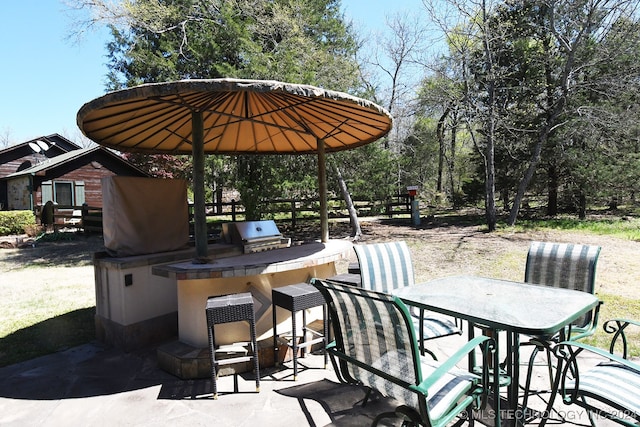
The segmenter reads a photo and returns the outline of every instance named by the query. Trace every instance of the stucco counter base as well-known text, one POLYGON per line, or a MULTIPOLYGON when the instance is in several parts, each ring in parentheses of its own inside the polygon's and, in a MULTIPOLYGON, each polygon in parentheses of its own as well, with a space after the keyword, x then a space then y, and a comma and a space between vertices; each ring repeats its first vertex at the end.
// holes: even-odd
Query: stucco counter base
MULTIPOLYGON (((212 260, 209 264, 198 264, 188 261, 153 266, 152 274, 176 283, 178 308, 178 339, 183 345, 171 345, 167 348, 181 348, 204 349, 208 347, 208 338, 205 311, 207 297, 233 293, 250 292, 254 299, 254 304, 258 341, 267 341, 272 337, 271 292, 273 288, 309 281, 313 277, 327 278, 336 274, 336 262, 349 257, 352 250, 351 242, 344 240, 331 240, 325 243, 315 242, 279 249, 212 260)), ((216 344, 223 345, 248 341, 248 325, 245 321, 216 326, 216 344)), ((279 325, 284 329, 290 320, 290 313, 285 310, 278 310, 276 318, 279 325)), ((177 350, 181 372, 194 371, 184 366, 191 363, 181 350, 177 350)), ((318 310, 312 309, 307 313, 310 322, 323 315, 318 306, 318 310)), ((171 355, 164 354, 163 359, 171 360, 171 355)), ((189 354, 199 354, 190 350, 189 354)), ((175 361, 168 365, 176 365, 175 361)))

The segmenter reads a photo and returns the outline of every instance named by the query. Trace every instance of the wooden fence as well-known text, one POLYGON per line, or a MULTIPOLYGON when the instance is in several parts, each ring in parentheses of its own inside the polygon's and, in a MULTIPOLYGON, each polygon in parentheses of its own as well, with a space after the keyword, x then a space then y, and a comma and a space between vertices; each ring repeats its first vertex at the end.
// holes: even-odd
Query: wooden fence
MULTIPOLYGON (((50 212, 45 208, 38 206, 35 211, 38 224, 51 224, 55 229, 64 228, 78 228, 90 233, 102 233, 102 209, 98 207, 53 205, 50 212)), ((288 199, 274 199, 263 201, 263 214, 272 215, 281 220, 289 220, 294 227, 299 221, 319 219, 320 204, 318 199, 306 199, 302 200, 288 199)), ((390 217, 401 215, 411 215, 411 198, 407 195, 398 195, 383 201, 353 200, 355 208, 359 216, 384 215, 390 217)), ((222 219, 227 219, 232 222, 246 220, 245 209, 241 202, 233 200, 228 202, 206 204, 207 216, 222 219)), ((330 218, 348 218, 348 213, 344 199, 332 198, 328 200, 328 212, 330 218)), ((193 205, 189 204, 190 223, 193 223, 193 205)))
POLYGON ((98 207, 91 207, 85 204, 81 206, 69 206, 65 205, 37 206, 35 210, 36 222, 43 225, 53 227, 55 230, 63 228, 73 228, 82 229, 86 232, 102 233, 102 208, 98 207))
MULTIPOLYGON (((273 199, 263 201, 263 213, 273 215, 281 219, 290 220, 294 226, 298 220, 319 219, 320 204, 317 198, 310 199, 273 199)), ((358 216, 369 216, 384 215, 390 217, 401 215, 411 215, 411 199, 408 195, 404 194, 392 197, 384 201, 375 201, 354 199, 353 202, 358 216)), ((233 200, 231 202, 213 203, 206 204, 207 216, 214 217, 229 217, 231 221, 246 220, 244 207, 241 202, 233 200)), ((330 198, 328 202, 328 214, 330 218, 348 218, 348 213, 344 199, 330 198)), ((190 205, 190 214, 192 214, 193 205, 190 205)))

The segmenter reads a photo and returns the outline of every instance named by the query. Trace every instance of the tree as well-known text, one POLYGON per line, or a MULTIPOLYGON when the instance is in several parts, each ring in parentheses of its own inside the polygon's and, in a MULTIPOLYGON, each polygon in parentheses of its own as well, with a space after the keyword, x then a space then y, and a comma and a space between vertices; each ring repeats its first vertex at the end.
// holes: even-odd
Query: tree
MULTIPOLYGON (((186 0, 124 0, 116 3, 105 0, 74 0, 75 8, 87 8, 95 12, 84 26, 103 22, 111 27, 112 39, 108 46, 109 54, 109 90, 145 83, 190 78, 208 78, 229 77, 278 80, 329 87, 335 90, 356 92, 360 87, 354 53, 357 46, 351 28, 343 21, 338 0, 214 0, 208 1, 186 0)), ((307 167, 314 159, 300 159, 296 156, 234 156, 227 159, 237 162, 240 166, 227 168, 235 171, 237 186, 241 191, 243 203, 250 211, 250 217, 260 217, 259 199, 273 195, 286 196, 287 192, 304 191, 303 185, 289 185, 294 182, 310 182, 315 169, 307 167)))
POLYGON ((150 155, 132 152, 125 152, 123 157, 153 177, 171 179, 185 179, 190 178, 191 167, 189 157, 184 155, 180 156, 165 154, 150 155))
POLYGON ((377 71, 372 74, 383 77, 376 95, 380 99, 380 103, 394 116, 394 131, 393 141, 387 140, 385 148, 389 148, 389 142, 401 142, 406 136, 411 127, 410 121, 412 113, 411 104, 416 95, 414 82, 417 77, 419 59, 426 49, 428 32, 418 14, 410 15, 406 12, 387 15, 386 20, 387 31, 375 34, 371 54, 365 62, 367 67, 372 67, 377 71))
MULTIPOLYGON (((563 184, 567 194, 574 192, 583 213, 587 194, 595 188, 596 177, 605 178, 607 170, 602 140, 603 132, 586 132, 590 121, 604 125, 612 113, 613 99, 625 100, 621 87, 632 88, 638 85, 637 65, 628 59, 637 55, 638 34, 633 17, 635 2, 602 0, 571 2, 560 1, 490 2, 486 1, 466 2, 452 0, 445 2, 454 13, 450 14, 439 9, 440 16, 457 18, 453 23, 438 21, 447 34, 450 54, 445 60, 456 64, 464 89, 463 118, 468 124, 469 134, 477 144, 483 157, 486 188, 485 210, 491 230, 492 173, 508 208, 509 193, 514 192, 508 223, 515 224, 523 198, 540 169, 546 173, 546 188, 535 191, 548 193, 548 213, 555 214, 559 187, 563 184), (621 46, 621 54, 616 56, 614 46, 621 46), (590 113, 589 121, 582 121, 586 111, 590 113)), ((431 17, 437 20, 436 9, 431 7, 431 17)), ((450 99, 444 98, 441 105, 448 105, 450 99)))
MULTIPOLYGON (((386 15, 385 32, 376 32, 368 37, 360 49, 362 78, 372 97, 394 116, 394 124, 391 134, 383 140, 385 150, 389 151, 389 155, 377 150, 376 155, 384 155, 378 161, 383 164, 393 158, 392 164, 398 169, 386 172, 388 177, 394 177, 396 180, 386 194, 382 195, 383 199, 391 195, 404 193, 406 186, 418 183, 416 175, 411 168, 414 157, 408 158, 414 147, 407 145, 407 141, 416 141, 410 137, 414 129, 415 113, 415 104, 417 92, 415 82, 419 77, 421 60, 429 45, 429 33, 426 25, 419 15, 402 12, 386 15)), ((366 180, 380 188, 387 188, 387 179, 375 181, 375 177, 382 178, 375 170, 359 168, 360 174, 364 175, 366 180)))
MULTIPOLYGON (((419 103, 420 109, 417 115, 433 117, 436 122, 435 131, 435 139, 438 145, 438 151, 435 155, 438 160, 437 175, 435 190, 439 200, 441 194, 446 194, 445 187, 445 180, 448 184, 448 193, 454 208, 458 200, 457 193, 456 171, 458 160, 458 156, 465 141, 459 138, 461 130, 463 126, 461 114, 464 99, 463 92, 464 87, 459 78, 458 70, 446 60, 442 60, 440 64, 436 64, 432 75, 426 77, 422 82, 419 97, 419 103)), ((419 118, 416 124, 420 124, 419 118)))
POLYGON ((462 122, 466 124, 466 129, 483 162, 485 190, 485 217, 489 231, 495 230, 497 221, 495 201, 495 149, 498 124, 498 111, 497 86, 501 70, 496 61, 495 40, 505 38, 505 30, 494 23, 494 14, 498 3, 490 0, 466 1, 449 0, 444 2, 445 12, 442 4, 434 1, 425 1, 425 5, 431 17, 445 33, 450 56, 444 60, 455 65, 458 69, 455 74, 461 87, 462 94, 460 115, 462 122))
POLYGON ((339 168, 333 162, 332 165, 333 165, 340 189, 345 200, 351 224, 352 228, 352 232, 351 237, 355 240, 359 240, 362 234, 361 228, 357 217, 357 213, 350 194, 348 191, 345 180, 343 178, 339 168))
POLYGON ((435 204, 439 201, 442 190, 439 179, 441 170, 440 159, 439 154, 441 154, 442 146, 438 142, 436 135, 436 124, 433 119, 426 117, 420 117, 414 124, 414 128, 403 144, 403 152, 401 158, 403 162, 402 169, 407 171, 407 181, 421 186, 421 197, 433 200, 435 204))
POLYGON ((618 18, 605 37, 597 42, 597 49, 588 49, 594 65, 579 75, 581 82, 576 88, 575 94, 569 101, 568 112, 563 119, 568 123, 560 130, 557 144, 562 150, 560 176, 559 184, 570 190, 562 202, 577 211, 584 218, 587 201, 602 201, 614 209, 626 196, 632 200, 638 178, 638 101, 640 68, 637 59, 640 54, 640 24, 625 18, 618 18))
MULTIPOLYGON (((567 122, 562 119, 576 114, 576 110, 572 112, 568 109, 573 105, 571 101, 581 90, 590 91, 594 82, 581 78, 598 64, 615 59, 610 49, 602 50, 601 43, 615 28, 615 23, 620 19, 633 13, 634 2, 597 0, 593 1, 563 2, 557 1, 535 2, 520 2, 510 9, 512 15, 529 17, 525 22, 531 30, 529 37, 539 46, 539 54, 534 57, 541 65, 540 69, 545 73, 536 75, 543 84, 530 86, 541 88, 535 95, 535 112, 533 121, 536 125, 535 134, 527 166, 520 180, 508 220, 509 225, 515 224, 523 197, 534 175, 544 149, 549 153, 557 152, 552 145, 558 141, 553 139, 554 133, 567 122)), ((550 181, 552 184, 550 194, 554 194, 557 169, 551 162, 549 166, 550 181)))
POLYGON ((11 142, 11 129, 8 127, 4 127, 1 132, 0 135, 0 148, 4 148, 9 146, 11 142))

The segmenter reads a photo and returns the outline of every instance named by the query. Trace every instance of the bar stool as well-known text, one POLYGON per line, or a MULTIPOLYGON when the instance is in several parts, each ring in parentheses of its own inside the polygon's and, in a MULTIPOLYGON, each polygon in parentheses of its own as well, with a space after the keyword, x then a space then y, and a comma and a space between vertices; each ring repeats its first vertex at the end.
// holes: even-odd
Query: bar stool
POLYGON ((291 345, 293 353, 294 382, 297 378, 297 354, 299 348, 304 356, 304 349, 311 346, 316 343, 322 342, 323 346, 324 365, 327 366, 327 357, 326 348, 328 333, 328 328, 326 316, 326 309, 324 297, 321 294, 314 286, 306 283, 300 283, 272 289, 273 344, 274 348, 274 362, 278 360, 277 353, 278 355, 276 308, 277 306, 285 309, 291 311, 292 327, 292 341, 291 345), (306 309, 322 306, 323 318, 323 330, 322 334, 307 328, 306 313, 306 309), (296 338, 296 312, 302 311, 303 320, 302 331, 302 342, 298 344, 296 338), (317 337, 307 341, 307 331, 317 337))
MULTIPOLYGON (((256 392, 260 391, 259 379, 260 380, 255 318, 252 293, 239 293, 227 295, 210 297, 207 299, 206 310, 209 344, 211 355, 211 372, 213 392, 213 398, 218 399, 217 384, 217 367, 221 365, 225 365, 253 360, 254 366, 256 386, 256 392), (215 357, 215 324, 245 321, 249 322, 252 348, 252 354, 218 360, 215 357)), ((238 386, 237 373, 234 372, 234 392, 238 392, 238 386)))
POLYGON ((348 272, 329 277, 327 280, 358 287, 362 287, 362 282, 361 271, 360 267, 359 262, 348 263, 348 272))
POLYGON ((361 274, 361 270, 360 267, 359 262, 353 262, 348 264, 348 273, 351 274, 361 274))

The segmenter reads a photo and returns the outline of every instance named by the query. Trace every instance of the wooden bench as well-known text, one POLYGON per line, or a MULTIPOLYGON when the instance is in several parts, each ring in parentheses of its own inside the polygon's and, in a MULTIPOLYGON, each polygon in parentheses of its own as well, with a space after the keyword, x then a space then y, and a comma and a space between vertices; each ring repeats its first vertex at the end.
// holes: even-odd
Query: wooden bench
POLYGON ((493 360, 494 341, 484 335, 468 342, 452 356, 441 364, 421 356, 411 316, 405 304, 398 298, 387 294, 320 279, 313 279, 312 283, 323 295, 327 303, 335 339, 327 348, 340 381, 364 386, 369 389, 364 401, 366 403, 372 390, 395 399, 399 405, 395 411, 378 415, 372 425, 376 425, 384 418, 401 416, 406 425, 423 425, 442 427, 456 419, 460 421, 470 418, 473 407, 483 407, 492 389, 492 398, 496 397, 497 387, 488 386, 490 382, 488 360, 493 360), (482 353, 484 364, 480 375, 472 374, 473 366, 468 370, 457 368, 456 364, 462 361, 479 348, 482 353))

